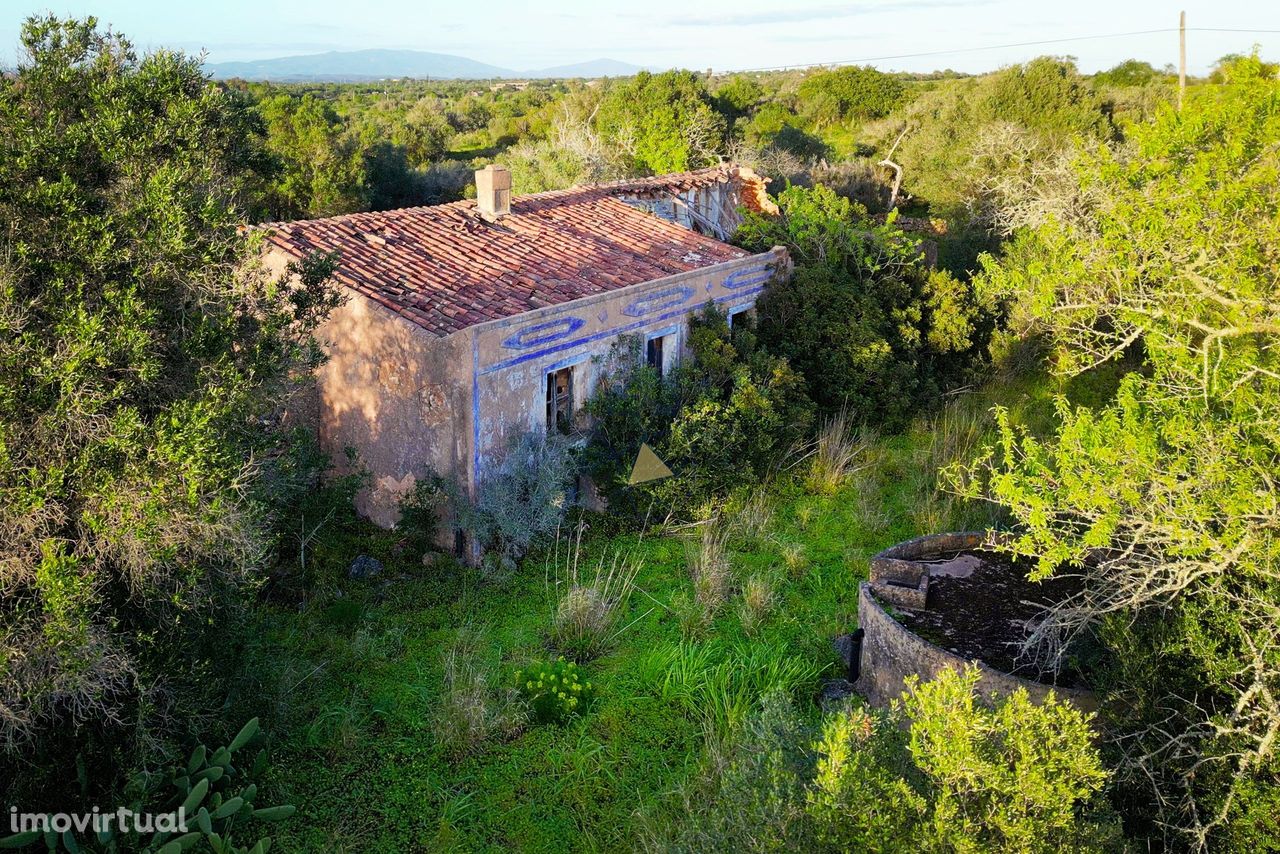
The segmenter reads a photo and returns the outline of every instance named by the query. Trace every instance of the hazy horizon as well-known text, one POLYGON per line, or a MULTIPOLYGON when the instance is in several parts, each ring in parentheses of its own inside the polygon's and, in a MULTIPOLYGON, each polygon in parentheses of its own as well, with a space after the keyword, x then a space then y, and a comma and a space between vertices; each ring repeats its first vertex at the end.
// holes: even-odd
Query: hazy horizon
MULTIPOLYGON (((603 57, 644 66, 731 70, 858 61, 887 70, 921 72, 948 69, 965 72, 986 71, 1043 54, 1072 55, 1087 74, 1133 57, 1160 66, 1178 61, 1176 32, 1138 32, 1176 27, 1179 7, 1142 0, 1124 5, 1087 0, 1073 6, 993 0, 906 0, 791 6, 760 0, 702 2, 694 10, 674 0, 655 0, 642 11, 616 0, 563 0, 537 8, 510 0, 493 0, 482 17, 464 5, 378 0, 357 5, 293 0, 268 4, 247 0, 181 8, 161 0, 47 3, 18 0, 13 13, 0 18, 0 65, 12 65, 17 55, 20 24, 28 15, 49 12, 62 16, 97 16, 100 22, 126 34, 140 50, 167 48, 206 54, 208 63, 261 60, 338 51, 404 49, 450 54, 516 71, 574 64, 603 57), (1036 45, 1020 44, 1118 33, 1130 35, 1036 45)), ((1205 74, 1218 57, 1259 44, 1265 54, 1280 55, 1280 32, 1280 17, 1280 7, 1261 14, 1256 1, 1188 2, 1188 71, 1205 74), (1205 32, 1195 28, 1219 28, 1254 32, 1205 32)))

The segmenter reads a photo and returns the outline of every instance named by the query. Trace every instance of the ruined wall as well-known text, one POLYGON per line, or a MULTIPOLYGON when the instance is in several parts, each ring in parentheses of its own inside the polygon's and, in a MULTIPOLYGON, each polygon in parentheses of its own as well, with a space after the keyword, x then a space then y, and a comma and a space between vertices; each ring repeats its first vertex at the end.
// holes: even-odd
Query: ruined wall
POLYGON ((330 357, 318 374, 319 417, 317 426, 320 442, 343 473, 350 469, 344 451, 349 446, 359 454, 355 464, 369 471, 372 481, 356 498, 356 510, 383 528, 397 523, 399 501, 430 471, 448 474, 458 470, 460 461, 465 459, 469 409, 468 356, 465 342, 437 337, 365 297, 349 291, 347 301, 317 334, 330 357))
POLYGON ((616 196, 619 200, 694 231, 727 241, 742 221, 741 209, 777 214, 778 208, 768 196, 766 188, 767 180, 745 167, 732 167, 728 180, 691 188, 678 192, 649 189, 632 193, 621 192, 616 196))
POLYGON ((711 300, 725 311, 751 305, 774 273, 789 266, 789 260, 783 248, 473 327, 452 337, 466 337, 470 344, 471 385, 474 389, 470 472, 483 474, 487 462, 502 454, 512 434, 545 429, 545 378, 549 372, 567 367, 574 371, 575 405, 580 406, 595 381, 601 362, 620 335, 674 334, 679 350, 686 346, 688 317, 711 300))

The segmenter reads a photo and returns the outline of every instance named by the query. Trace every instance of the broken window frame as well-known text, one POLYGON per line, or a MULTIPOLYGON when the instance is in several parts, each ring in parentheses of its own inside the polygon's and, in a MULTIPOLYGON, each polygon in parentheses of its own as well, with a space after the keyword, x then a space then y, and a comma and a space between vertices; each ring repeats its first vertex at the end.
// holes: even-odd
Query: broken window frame
POLYGON ((644 364, 655 369, 660 379, 665 377, 674 365, 679 353, 679 327, 670 327, 649 333, 645 337, 645 345, 643 354, 644 364), (658 356, 655 362, 655 352, 658 356))
POLYGON ((551 369, 546 372, 545 396, 546 412, 546 426, 548 433, 557 431, 567 435, 572 432, 574 419, 574 367, 570 365, 551 369), (561 377, 565 380, 563 390, 558 382, 561 377))

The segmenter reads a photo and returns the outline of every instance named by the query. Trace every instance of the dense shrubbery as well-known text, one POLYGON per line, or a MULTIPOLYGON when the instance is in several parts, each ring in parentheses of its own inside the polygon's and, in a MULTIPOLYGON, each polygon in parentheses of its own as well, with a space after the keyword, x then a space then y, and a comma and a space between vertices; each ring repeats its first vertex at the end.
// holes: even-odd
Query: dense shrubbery
POLYGON ((83 798, 110 790, 135 763, 151 759, 172 738, 197 738, 216 723, 220 671, 231 663, 229 616, 255 581, 274 542, 276 513, 310 485, 277 429, 283 406, 319 360, 310 334, 338 298, 325 284, 333 259, 318 259, 295 268, 301 286, 287 290, 248 263, 236 202, 256 161, 245 110, 204 80, 197 60, 162 52, 139 59, 124 40, 85 23, 33 18, 23 30, 24 56, 15 75, 0 77, 0 525, 0 768, 6 798, 67 795, 80 762, 83 798))
POLYGON ((428 545, 434 543, 441 514, 449 519, 455 530, 465 533, 468 543, 479 551, 484 567, 493 579, 507 577, 516 570, 517 561, 536 543, 556 532, 573 502, 571 490, 577 464, 568 438, 560 434, 533 431, 512 435, 502 455, 487 468, 473 498, 457 482, 434 476, 422 480, 403 503, 401 528, 428 545))
POLYGON ((813 189, 791 188, 779 195, 781 217, 748 216, 734 240, 756 252, 774 245, 787 245, 796 267, 792 279, 772 283, 758 301, 760 341, 772 352, 786 358, 805 378, 810 397, 829 413, 846 407, 857 421, 898 426, 908 414, 934 403, 943 389, 966 378, 969 368, 984 352, 992 321, 966 284, 941 271, 930 271, 922 261, 919 243, 889 223, 874 224, 862 208, 820 186, 813 189))
POLYGON ((1116 849, 1121 838, 1114 822, 1100 818, 1096 796, 1106 779, 1086 716, 1057 699, 1036 706, 1022 691, 988 709, 976 695, 977 670, 961 675, 946 669, 934 682, 912 685, 902 705, 910 731, 900 729, 901 717, 848 708, 825 715, 817 728, 783 696, 772 695, 728 747, 714 756, 711 765, 684 792, 672 826, 658 825, 649 847, 680 851, 802 850, 807 851, 1047 851, 1116 849))
POLYGON ((902 103, 907 90, 901 80, 870 67, 850 66, 830 71, 820 71, 805 78, 798 90, 806 116, 819 127, 839 121, 867 120, 886 116, 902 103))
POLYGON ((617 513, 644 513, 654 500, 679 513, 689 513, 710 496, 762 481, 780 457, 805 435, 813 415, 800 378, 785 362, 759 349, 746 315, 737 317, 732 334, 723 314, 711 305, 690 321, 688 343, 691 357, 662 376, 641 361, 638 340, 626 338, 615 348, 604 368, 602 382, 586 405, 591 436, 582 462, 617 513), (627 487, 626 480, 641 443, 647 442, 679 477, 640 487, 627 487))

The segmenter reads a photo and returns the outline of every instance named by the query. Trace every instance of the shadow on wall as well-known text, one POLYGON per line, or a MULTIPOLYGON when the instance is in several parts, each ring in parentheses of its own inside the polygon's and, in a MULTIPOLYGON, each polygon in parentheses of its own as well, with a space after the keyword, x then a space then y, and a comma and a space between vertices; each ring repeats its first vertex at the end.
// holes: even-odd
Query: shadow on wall
POLYGON ((353 293, 346 304, 335 312, 319 335, 330 357, 318 376, 318 437, 341 473, 351 469, 344 450, 353 447, 357 453, 356 464, 372 474, 372 484, 355 499, 358 512, 387 528, 397 522, 399 503, 430 470, 447 476, 457 472, 457 461, 464 458, 458 447, 455 413, 462 411, 464 390, 457 370, 470 362, 458 356, 459 342, 437 337, 359 295, 353 293))

